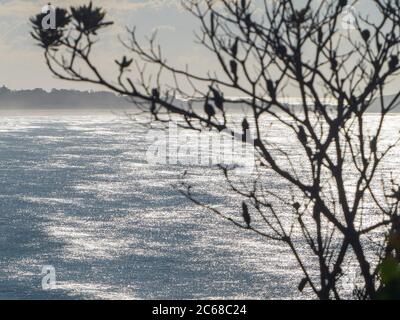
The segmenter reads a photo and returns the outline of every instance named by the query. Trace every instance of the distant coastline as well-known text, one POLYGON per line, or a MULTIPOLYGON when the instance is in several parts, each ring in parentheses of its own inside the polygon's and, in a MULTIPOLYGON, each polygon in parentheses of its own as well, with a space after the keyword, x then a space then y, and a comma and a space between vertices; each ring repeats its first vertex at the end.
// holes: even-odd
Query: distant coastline
POLYGON ((110 92, 101 91, 97 92, 93 91, 77 91, 79 90, 54 89, 49 92, 39 88, 30 90, 11 90, 4 86, 0 88, 0 108, 15 109, 63 109, 86 108, 106 109, 119 108, 128 108, 133 106, 132 102, 121 96, 118 96, 110 92))
MULTIPOLYGON (((133 102, 122 96, 118 96, 111 92, 101 91, 85 91, 62 89, 53 89, 49 92, 39 88, 35 89, 11 90, 4 86, 0 87, 0 110, 39 110, 43 109, 60 110, 75 110, 84 109, 107 110, 132 108, 136 107, 133 102)), ((380 105, 378 100, 374 100, 368 110, 368 112, 380 112, 380 105)), ((387 106, 395 96, 387 96, 383 98, 387 106)), ((238 107, 238 103, 226 102, 232 108, 238 107)), ((400 106, 398 106, 391 111, 396 113, 400 112, 400 106)), ((195 104, 201 103, 201 100, 194 100, 195 104)), ((184 100, 180 101, 185 104, 184 100)))

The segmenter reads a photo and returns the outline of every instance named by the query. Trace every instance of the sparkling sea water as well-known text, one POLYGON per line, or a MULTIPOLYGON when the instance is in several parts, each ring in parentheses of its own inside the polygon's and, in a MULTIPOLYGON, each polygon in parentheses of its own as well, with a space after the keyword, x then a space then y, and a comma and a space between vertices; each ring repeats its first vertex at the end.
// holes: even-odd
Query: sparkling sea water
MULTIPOLYGON (((106 114, 54 115, 5 115, 0 118, 0 299, 191 299, 212 298, 253 299, 275 299, 308 298, 307 293, 301 294, 296 291, 301 272, 286 247, 240 229, 188 201, 174 187, 185 168, 180 166, 148 164, 144 155, 148 147, 145 130, 126 117, 110 113, 106 114), (56 272, 56 289, 48 291, 41 289, 43 265, 53 265, 56 272)), ((236 199, 217 187, 224 180, 217 169, 192 167, 192 176, 206 200, 215 204, 232 204, 236 199)), ((387 130, 387 136, 398 132, 400 116, 392 114, 389 122, 394 127, 387 130)), ((400 161, 392 154, 388 165, 395 167, 400 161)))

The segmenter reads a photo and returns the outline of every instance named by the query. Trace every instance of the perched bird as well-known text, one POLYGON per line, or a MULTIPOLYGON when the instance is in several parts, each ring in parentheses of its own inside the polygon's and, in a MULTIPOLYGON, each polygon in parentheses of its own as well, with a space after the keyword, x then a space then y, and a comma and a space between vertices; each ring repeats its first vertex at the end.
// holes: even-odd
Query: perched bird
POLYGON ((377 139, 375 136, 370 142, 370 148, 372 153, 376 153, 377 149, 377 139))
POLYGON ((246 142, 247 134, 248 131, 250 127, 248 122, 246 118, 244 118, 242 122, 242 142, 246 142))
POLYGON ((247 204, 243 201, 242 204, 242 215, 245 222, 248 228, 250 228, 251 218, 249 213, 247 204))
POLYGON ((267 83, 267 89, 269 94, 272 99, 275 99, 276 97, 276 90, 274 84, 272 80, 267 80, 266 85, 267 83))
POLYGON ((293 23, 296 22, 296 14, 292 14, 289 18, 289 21, 293 23))
POLYGON ((303 278, 299 284, 298 286, 298 290, 301 292, 303 291, 305 287, 308 282, 308 279, 307 278, 303 278))
POLYGON ((331 69, 334 71, 336 71, 338 64, 337 60, 334 58, 332 58, 331 61, 331 69))
POLYGON ((231 46, 231 50, 232 56, 236 58, 237 57, 238 49, 239 38, 237 36, 235 40, 235 41, 232 47, 231 46))
POLYGON ((323 41, 323 32, 321 27, 319 28, 318 29, 318 42, 320 45, 323 41))
POLYGON ((351 95, 349 103, 350 110, 353 112, 357 112, 358 110, 358 105, 359 103, 357 99, 354 95, 351 95))
POLYGON ((397 68, 399 61, 398 57, 394 55, 392 55, 390 60, 389 63, 389 67, 390 71, 394 71, 397 68))
POLYGON ((331 66, 331 70, 336 71, 336 70, 338 66, 338 62, 336 58, 336 53, 337 52, 333 51, 333 54, 330 59, 331 66))
POLYGON ((300 24, 306 21, 306 15, 308 11, 308 7, 305 8, 299 11, 296 11, 296 21, 300 24))
POLYGON ((248 129, 249 130, 250 127, 248 122, 246 118, 244 118, 242 122, 242 127, 244 135, 248 129))
POLYGON ((300 206, 301 205, 297 202, 296 201, 293 205, 293 206, 296 211, 299 210, 300 206))
POLYGON ((362 31, 361 34, 362 37, 365 42, 367 42, 369 39, 371 35, 369 30, 367 29, 366 29, 362 31))
POLYGON ((116 60, 115 61, 118 66, 119 66, 120 72, 121 72, 126 68, 130 66, 133 60, 133 59, 128 60, 126 56, 123 56, 122 60, 120 61, 122 62, 120 62, 116 60))
POLYGON ((230 67, 232 75, 233 73, 234 81, 236 82, 238 81, 237 68, 237 62, 235 60, 231 60, 230 63, 230 67))
POLYGON ((152 91, 152 95, 151 108, 150 110, 152 114, 155 114, 156 112, 156 101, 158 101, 160 96, 159 92, 157 88, 153 88, 152 91))
POLYGON ((246 14, 245 18, 244 20, 246 25, 249 30, 252 24, 251 18, 251 14, 246 14))
POLYGON ((307 136, 303 127, 304 126, 299 126, 298 138, 300 142, 304 145, 308 144, 307 143, 307 136))
POLYGON ((211 86, 209 86, 210 90, 212 91, 215 104, 218 109, 223 110, 224 108, 224 99, 223 94, 219 92, 219 91, 215 89, 211 86))
POLYGON ((155 100, 159 100, 160 96, 159 92, 157 88, 153 88, 152 91, 152 98, 155 100))
POLYGON ((209 98, 207 97, 204 105, 204 109, 208 117, 208 121, 210 121, 210 119, 214 116, 215 116, 216 113, 213 107, 209 102, 209 98))
POLYGON ((339 3, 339 7, 343 7, 347 6, 348 1, 346 0, 340 0, 339 3))
POLYGON ((213 11, 210 16, 210 29, 211 37, 214 37, 215 35, 215 16, 213 11))
POLYGON ((280 45, 276 48, 276 52, 279 57, 285 57, 287 53, 287 49, 284 45, 280 45))

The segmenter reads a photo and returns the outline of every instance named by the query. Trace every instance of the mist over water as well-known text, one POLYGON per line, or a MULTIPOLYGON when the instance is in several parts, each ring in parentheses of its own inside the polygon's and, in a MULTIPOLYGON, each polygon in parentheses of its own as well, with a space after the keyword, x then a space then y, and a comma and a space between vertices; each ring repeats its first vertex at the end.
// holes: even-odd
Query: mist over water
MULTIPOLYGON (((312 297, 308 293, 298 294, 299 270, 286 247, 241 230, 189 202, 173 186, 187 167, 164 165, 148 165, 145 155, 149 143, 146 139, 146 130, 122 115, 101 114, 37 115, 3 115, 0 121, 0 298, 39 299, 65 298, 112 299, 175 299, 228 298, 283 299, 312 297), (56 271, 57 287, 52 291, 43 291, 41 285, 43 265, 53 265, 56 271)), ((237 208, 238 199, 225 191, 223 178, 217 169, 193 166, 191 170, 191 177, 200 189, 202 198, 213 205, 237 208)), ((400 115, 390 115, 386 135, 389 140, 392 132, 398 133, 400 115)), ((391 154, 388 165, 392 167, 398 166, 398 158, 391 154)), ((285 188, 270 180, 270 188, 285 188)), ((271 136, 277 141, 283 140, 282 136, 271 136)), ((372 123, 375 115, 370 115, 372 123)))

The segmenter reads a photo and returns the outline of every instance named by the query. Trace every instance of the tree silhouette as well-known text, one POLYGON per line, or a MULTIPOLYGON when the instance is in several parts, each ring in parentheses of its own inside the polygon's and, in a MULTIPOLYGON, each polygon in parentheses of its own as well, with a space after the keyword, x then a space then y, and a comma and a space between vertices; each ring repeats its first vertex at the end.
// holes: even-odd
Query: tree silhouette
POLYGON ((168 63, 154 35, 144 45, 138 40, 136 29, 129 30, 129 41, 122 41, 130 56, 116 61, 119 72, 114 79, 107 79, 95 64, 92 57, 98 32, 112 22, 105 22, 105 12, 91 4, 60 12, 63 22, 55 33, 41 30, 40 15, 32 19, 34 37, 44 49, 44 57, 51 72, 60 79, 97 84, 130 98, 157 121, 166 122, 177 116, 183 120, 180 126, 193 130, 230 130, 240 137, 249 129, 254 139, 254 149, 257 155, 257 174, 251 177, 251 183, 240 183, 232 177, 232 169, 221 166, 221 170, 231 191, 242 197, 243 201, 235 213, 205 204, 197 198, 189 181, 182 182, 181 192, 192 201, 243 229, 252 231, 271 241, 280 241, 289 247, 303 274, 298 287, 299 291, 310 290, 320 299, 341 299, 347 296, 339 284, 347 277, 350 264, 356 271, 357 277, 352 297, 362 299, 395 298, 399 296, 400 220, 398 213, 400 190, 395 174, 383 169, 383 160, 399 141, 397 137, 389 144, 383 142, 382 135, 388 113, 397 106, 400 91, 389 100, 385 97, 387 84, 399 74, 400 2, 390 0, 367 0, 378 10, 373 22, 360 14, 355 21, 355 31, 341 30, 341 16, 347 5, 359 2, 306 0, 259 1, 259 9, 249 0, 188 0, 181 3, 202 25, 196 39, 213 54, 221 70, 197 75, 188 68, 179 68, 168 63), (285 134, 294 146, 289 150, 269 139, 267 122, 272 120, 286 128, 285 134), (239 129, 228 120, 231 111, 227 103, 240 104, 245 114, 239 129), (283 183, 290 193, 266 189, 265 176, 271 177, 283 183), (373 127, 366 119, 366 113, 374 107, 378 108, 377 123, 373 127), (158 68, 151 78, 146 71, 146 63, 158 68), (229 91, 244 99, 231 101, 224 92, 229 91), (290 95, 299 97, 299 103, 295 105, 284 99, 290 95), (171 76, 173 85, 162 83, 165 75, 171 76), (194 101, 204 101, 204 109, 196 108, 194 101), (177 96, 189 99, 185 106, 177 100, 177 96))

